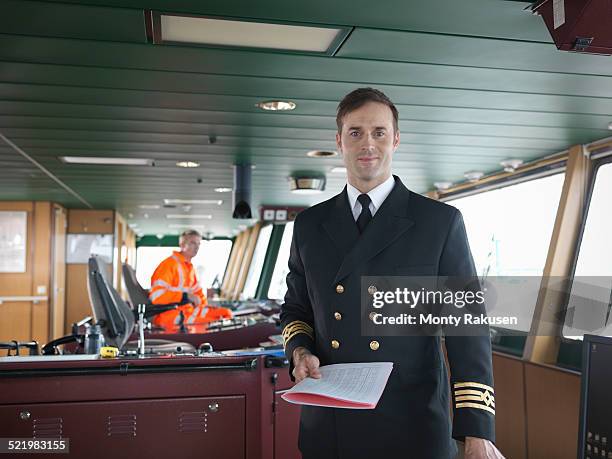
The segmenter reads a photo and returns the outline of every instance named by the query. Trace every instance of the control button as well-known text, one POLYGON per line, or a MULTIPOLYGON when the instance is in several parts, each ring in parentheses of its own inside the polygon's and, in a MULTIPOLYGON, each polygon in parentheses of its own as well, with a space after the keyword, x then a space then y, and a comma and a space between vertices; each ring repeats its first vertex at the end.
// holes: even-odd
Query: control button
POLYGON ((340 346, 340 345, 339 341, 335 340, 332 340, 331 343, 332 348, 334 349, 338 349, 340 346))
POLYGON ((343 285, 339 284, 336 287, 336 291, 338 294, 342 294, 343 293, 345 289, 344 289, 343 285))
POLYGON ((370 349, 374 351, 378 350, 380 346, 379 342, 375 340, 374 340, 370 342, 370 349))
POLYGON ((342 320, 342 314, 339 312, 334 312, 334 316, 335 320, 339 321, 342 320))
POLYGON ((368 292, 370 295, 374 295, 377 291, 377 290, 376 286, 372 285, 368 287, 368 292))
POLYGON ((369 315, 369 319, 372 321, 374 321, 374 318, 379 314, 375 312, 371 312, 369 315))

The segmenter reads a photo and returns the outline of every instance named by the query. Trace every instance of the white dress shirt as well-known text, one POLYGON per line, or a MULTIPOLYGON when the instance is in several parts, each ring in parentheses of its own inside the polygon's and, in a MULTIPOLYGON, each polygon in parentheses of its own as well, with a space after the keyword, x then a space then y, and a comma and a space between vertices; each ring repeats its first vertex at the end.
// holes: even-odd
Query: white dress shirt
MULTIPOLYGON (((391 175, 387 180, 367 193, 371 200, 369 207, 373 217, 375 214, 392 190, 395 184, 394 177, 391 175)), ((356 188, 347 182, 347 194, 350 207, 355 221, 358 219, 362 209, 361 203, 357 199, 362 193, 356 188)))

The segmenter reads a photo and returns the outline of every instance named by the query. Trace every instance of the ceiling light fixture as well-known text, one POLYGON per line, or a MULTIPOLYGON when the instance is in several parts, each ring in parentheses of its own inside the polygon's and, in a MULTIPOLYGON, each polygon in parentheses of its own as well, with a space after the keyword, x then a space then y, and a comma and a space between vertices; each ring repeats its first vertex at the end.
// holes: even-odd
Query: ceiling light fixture
POLYGON ((160 31, 159 35, 154 34, 153 38, 155 43, 188 43, 229 47, 275 49, 310 52, 331 55, 338 47, 352 29, 345 28, 291 24, 270 23, 177 15, 164 14, 157 12, 153 12, 155 19, 159 18, 160 31))
POLYGON ((230 187, 219 187, 214 189, 215 192, 220 193, 231 192, 232 190, 232 188, 230 187))
POLYGON ((434 187, 439 191, 443 191, 447 190, 452 186, 452 182, 446 181, 442 181, 440 182, 434 182, 434 187))
POLYGON ((608 125, 608 129, 611 130, 612 130, 612 123, 611 121, 608 125))
POLYGON ((129 166, 153 166, 155 162, 151 159, 139 158, 100 157, 86 157, 64 156, 60 156, 59 160, 67 164, 92 165, 106 165, 129 166))
POLYGON ((480 171, 469 171, 464 174, 464 177, 470 182, 475 182, 479 180, 479 179, 483 177, 484 173, 480 171))
POLYGON ((500 161, 500 164, 505 172, 511 173, 515 172, 517 168, 521 166, 523 164, 523 160, 519 159, 508 159, 500 161))
POLYGON ((342 166, 336 166, 338 167, 334 167, 329 171, 332 173, 342 173, 346 174, 347 172, 347 171, 346 167, 342 166))
POLYGON ((205 225, 191 224, 170 224, 169 223, 168 228, 175 229, 205 229, 206 227, 205 225))
POLYGON ((165 218, 172 219, 212 219, 212 215, 208 214, 168 214, 165 218))
POLYGON ((176 163, 176 166, 184 168, 196 168, 200 166, 200 164, 199 162, 191 161, 180 161, 176 163))
POLYGON ((160 209, 161 206, 156 204, 142 204, 138 206, 140 209, 149 210, 155 210, 160 209))
POLYGON ((255 104, 255 106, 263 110, 272 111, 288 111, 296 109, 296 105, 293 101, 273 100, 268 100, 270 101, 265 101, 255 104))
POLYGON ((307 156, 311 157, 320 158, 327 158, 336 156, 339 154, 335 151, 317 150, 315 150, 307 152, 307 156))
POLYGON ((223 201, 221 200, 209 200, 203 199, 205 200, 185 199, 180 199, 164 199, 164 205, 173 205, 190 204, 195 205, 193 204, 210 205, 222 205, 223 201))
POLYGON ((325 189, 325 184, 326 182, 325 177, 294 177, 289 177, 290 187, 290 191, 297 194, 307 195, 310 194, 317 194, 323 192, 325 189))

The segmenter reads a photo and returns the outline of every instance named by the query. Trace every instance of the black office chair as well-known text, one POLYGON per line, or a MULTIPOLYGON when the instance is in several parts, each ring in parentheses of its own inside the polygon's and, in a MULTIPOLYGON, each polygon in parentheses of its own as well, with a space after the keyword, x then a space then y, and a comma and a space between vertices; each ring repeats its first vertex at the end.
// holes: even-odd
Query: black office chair
MULTIPOLYGON (((94 254, 89 260, 88 268, 87 286, 96 324, 100 325, 106 343, 123 350, 136 350, 138 346, 138 341, 127 341, 134 331, 136 321, 134 311, 120 296, 108 281, 107 277, 106 263, 94 254)), ((147 339, 145 343, 145 353, 157 353, 180 352, 195 353, 196 349, 189 343, 155 339, 147 339)))
POLYGON ((189 303, 186 301, 167 304, 153 305, 148 295, 148 291, 141 286, 137 279, 135 270, 128 264, 124 263, 122 266, 123 279, 126 287, 129 299, 129 302, 135 314, 137 314, 138 305, 143 304, 146 306, 145 317, 147 319, 166 311, 174 309, 181 305, 189 303))

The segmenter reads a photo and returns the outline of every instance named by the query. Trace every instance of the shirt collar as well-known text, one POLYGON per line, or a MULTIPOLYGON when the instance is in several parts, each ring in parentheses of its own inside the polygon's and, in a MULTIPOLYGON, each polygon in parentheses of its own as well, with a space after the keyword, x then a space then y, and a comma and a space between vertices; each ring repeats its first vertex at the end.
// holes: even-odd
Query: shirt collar
POLYGON ((189 263, 182 254, 181 252, 177 251, 173 251, 173 254, 176 255, 179 260, 183 263, 189 263))
MULTIPOLYGON (((387 180, 371 190, 367 193, 371 200, 371 205, 373 206, 372 213, 373 216, 391 192, 395 184, 395 180, 392 174, 387 180)), ((356 206, 358 196, 362 194, 359 190, 347 182, 347 194, 351 210, 355 209, 355 204, 356 206)))

